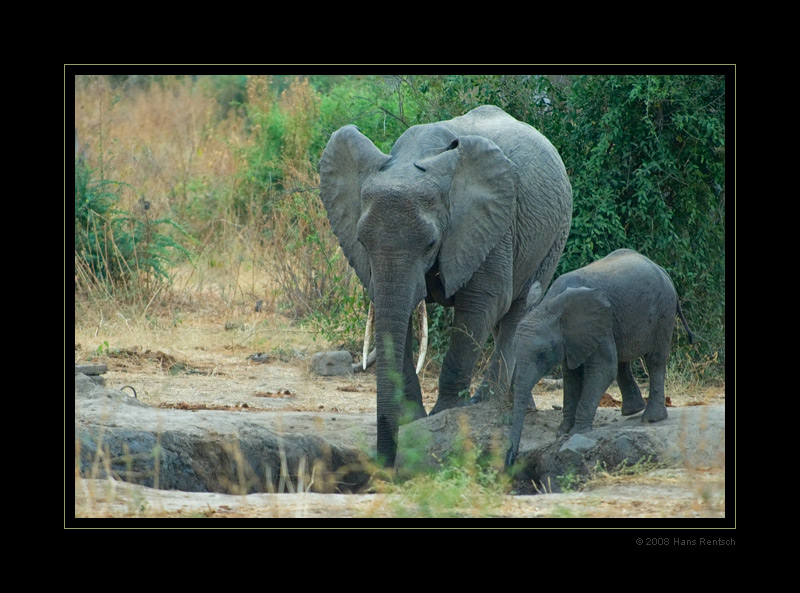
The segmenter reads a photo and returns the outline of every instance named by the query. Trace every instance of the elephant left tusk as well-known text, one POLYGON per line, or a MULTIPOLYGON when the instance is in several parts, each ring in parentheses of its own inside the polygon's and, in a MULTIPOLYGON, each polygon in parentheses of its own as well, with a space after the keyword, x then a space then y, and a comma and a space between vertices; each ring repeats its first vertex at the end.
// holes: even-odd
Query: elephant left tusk
POLYGON ((368 317, 366 325, 362 355, 362 364, 363 370, 366 370, 368 365, 367 361, 368 359, 370 343, 375 321, 374 316, 374 307, 372 301, 370 301, 368 312, 368 317))
POLYGON ((428 329, 427 314, 425 300, 423 299, 419 305, 420 340, 419 356, 416 368, 416 373, 419 374, 423 367, 425 360, 428 342, 428 329))
MULTIPOLYGON (((420 345, 418 359, 416 369, 418 375, 424 366, 428 343, 428 329, 427 312, 424 299, 417 306, 419 315, 418 324, 419 322, 420 345)), ((370 355, 369 348, 374 330, 375 319, 374 317, 374 304, 370 301, 368 312, 368 316, 365 331, 364 342, 362 352, 362 367, 365 371, 369 364, 368 360, 370 355)))

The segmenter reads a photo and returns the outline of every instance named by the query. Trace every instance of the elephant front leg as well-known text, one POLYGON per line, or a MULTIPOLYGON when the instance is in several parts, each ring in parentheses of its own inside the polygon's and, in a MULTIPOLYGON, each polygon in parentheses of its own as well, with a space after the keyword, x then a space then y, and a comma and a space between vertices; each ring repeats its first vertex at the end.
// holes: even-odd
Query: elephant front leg
POLYGON ((645 409, 645 403, 640 390, 633 376, 631 362, 627 362, 618 364, 617 381, 622 397, 622 407, 621 412, 623 416, 627 416, 635 414, 645 409))
POLYGON ((557 430, 558 435, 564 435, 569 433, 575 424, 575 417, 578 404, 580 400, 583 378, 583 367, 579 367, 575 369, 567 369, 564 363, 563 383, 564 391, 563 402, 562 421, 557 430))
POLYGON ((581 393, 575 412, 575 422, 570 432, 570 434, 591 432, 593 428, 593 423, 601 398, 616 376, 618 367, 615 347, 611 346, 599 348, 584 365, 581 393))
MULTIPOLYGON (((495 396, 506 397, 510 403, 512 400, 509 396, 513 393, 510 388, 510 381, 513 376, 516 363, 515 341, 516 329, 525 312, 525 303, 523 299, 519 299, 512 304, 509 310, 499 323, 495 338, 495 348, 493 353, 483 381, 472 399, 472 403, 487 401, 495 396)), ((528 410, 537 410, 532 395, 529 395, 527 405, 528 410)))
POLYGON ((421 389, 414 362, 413 349, 413 321, 410 319, 405 345, 403 367, 403 377, 405 401, 401 411, 400 420, 400 424, 404 424, 420 418, 425 418, 427 414, 423 406, 421 389))
POLYGON ((489 333, 488 327, 483 318, 477 323, 471 323, 468 316, 456 310, 450 338, 450 346, 444 360, 439 379, 439 396, 436 404, 432 410, 431 415, 447 409, 466 405, 469 401, 469 395, 472 373, 482 350, 483 345, 489 333))

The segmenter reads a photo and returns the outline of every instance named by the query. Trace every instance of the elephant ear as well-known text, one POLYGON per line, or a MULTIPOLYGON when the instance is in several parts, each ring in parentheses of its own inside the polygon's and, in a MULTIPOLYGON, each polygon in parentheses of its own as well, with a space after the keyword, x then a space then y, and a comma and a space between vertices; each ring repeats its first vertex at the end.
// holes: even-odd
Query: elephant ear
POLYGON ((564 338, 565 353, 568 367, 572 370, 585 363, 587 359, 598 347, 605 340, 609 339, 613 340, 613 318, 611 305, 606 296, 600 290, 585 288, 570 288, 555 298, 552 303, 553 308, 561 311, 560 323, 564 338))
POLYGON ((366 251, 358 241, 357 232, 357 224, 362 212, 361 195, 361 188, 365 179, 384 165, 391 158, 382 152, 353 125, 348 125, 335 132, 327 143, 320 160, 320 196, 327 211, 331 226, 348 261, 365 287, 369 288, 370 282, 369 260, 366 251))
POLYGON ((444 233, 439 253, 439 264, 440 276, 448 299, 469 280, 511 225, 516 207, 516 171, 514 165, 494 142, 483 137, 466 135, 453 140, 447 150, 435 156, 416 162, 414 166, 437 175, 449 201, 449 223, 444 233))

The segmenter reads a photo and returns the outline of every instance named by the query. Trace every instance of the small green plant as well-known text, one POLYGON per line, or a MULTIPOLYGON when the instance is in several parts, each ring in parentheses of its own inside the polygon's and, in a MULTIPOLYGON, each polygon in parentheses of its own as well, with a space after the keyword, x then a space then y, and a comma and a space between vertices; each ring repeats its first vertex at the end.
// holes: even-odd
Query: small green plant
POLYGON ((583 480, 576 467, 571 467, 563 474, 556 477, 556 481, 563 492, 574 492, 579 490, 582 484, 583 480))
POLYGON ((477 446, 472 442, 466 420, 462 417, 459 435, 444 459, 434 459, 438 467, 432 470, 422 466, 430 462, 428 450, 430 435, 421 435, 415 439, 404 438, 403 449, 410 467, 412 461, 417 461, 413 477, 390 487, 390 504, 393 515, 400 517, 474 517, 491 516, 494 510, 502 503, 505 493, 510 490, 510 483, 496 454, 477 446))
POLYGON ((401 517, 442 517, 446 518, 490 516, 501 503, 505 492, 496 470, 478 465, 471 466, 451 461, 435 473, 417 476, 405 482, 392 493, 390 504, 394 515, 401 517))

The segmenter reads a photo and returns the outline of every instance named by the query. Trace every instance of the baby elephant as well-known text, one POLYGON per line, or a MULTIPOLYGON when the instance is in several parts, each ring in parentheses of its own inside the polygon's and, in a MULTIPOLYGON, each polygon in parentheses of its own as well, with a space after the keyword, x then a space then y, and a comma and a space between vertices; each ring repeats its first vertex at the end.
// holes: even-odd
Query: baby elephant
POLYGON ((667 418, 665 399, 665 376, 676 312, 693 342, 693 336, 682 313, 675 289, 667 273, 649 259, 632 250, 620 249, 589 265, 561 276, 551 286, 545 297, 536 305, 541 295, 541 286, 536 282, 528 294, 528 312, 518 326, 516 336, 516 367, 514 373, 514 406, 510 444, 505 463, 510 467, 516 458, 527 408, 533 386, 559 363, 563 363, 564 387, 563 419, 558 434, 590 432, 600 399, 615 378, 622 394, 622 415, 630 415, 644 410, 641 421, 654 422, 667 418), (631 362, 643 356, 650 379, 649 397, 646 405, 632 374, 631 362))

